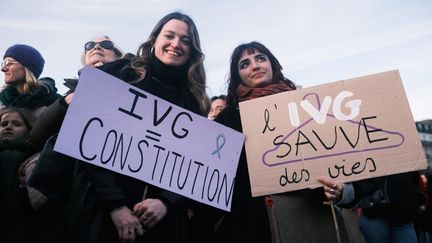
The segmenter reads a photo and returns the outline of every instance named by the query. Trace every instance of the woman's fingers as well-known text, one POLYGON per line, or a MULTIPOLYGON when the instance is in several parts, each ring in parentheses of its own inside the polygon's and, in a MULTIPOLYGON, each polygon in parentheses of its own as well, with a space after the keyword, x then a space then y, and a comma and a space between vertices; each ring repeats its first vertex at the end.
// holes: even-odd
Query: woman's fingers
POLYGON ((320 177, 316 180, 319 182, 324 185, 324 192, 326 197, 330 200, 334 202, 335 202, 339 201, 342 196, 343 188, 343 184, 333 182, 332 180, 322 177, 320 177))

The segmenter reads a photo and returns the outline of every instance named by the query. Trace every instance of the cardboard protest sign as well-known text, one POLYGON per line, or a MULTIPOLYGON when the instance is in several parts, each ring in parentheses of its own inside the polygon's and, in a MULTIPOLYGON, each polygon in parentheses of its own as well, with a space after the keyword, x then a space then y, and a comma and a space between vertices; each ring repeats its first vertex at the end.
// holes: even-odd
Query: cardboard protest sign
POLYGON ((89 163, 132 177, 212 206, 228 211, 231 205, 234 181, 239 158, 244 140, 244 135, 145 92, 99 70, 92 68, 85 68, 82 73, 72 102, 69 107, 55 146, 56 151, 89 163))
POLYGON ((337 182, 345 182, 417 170, 426 168, 427 164, 398 71, 386 72, 273 95, 239 103, 240 108, 243 132, 246 136, 245 144, 253 196, 258 196, 321 186, 316 180, 318 176, 328 177, 337 182))

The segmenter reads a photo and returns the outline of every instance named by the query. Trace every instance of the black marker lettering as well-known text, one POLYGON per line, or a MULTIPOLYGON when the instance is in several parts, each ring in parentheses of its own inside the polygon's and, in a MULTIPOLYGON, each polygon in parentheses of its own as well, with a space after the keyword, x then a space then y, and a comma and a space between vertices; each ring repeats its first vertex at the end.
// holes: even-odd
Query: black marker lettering
POLYGON ((130 87, 129 92, 135 95, 132 106, 129 112, 128 110, 122 108, 118 108, 118 110, 137 119, 142 120, 142 117, 134 113, 135 108, 139 97, 143 98, 147 98, 148 97, 144 94, 138 91, 131 88, 130 87))
POLYGON ((188 117, 190 121, 194 121, 193 120, 189 113, 184 112, 180 112, 175 118, 172 125, 171 130, 173 135, 177 138, 181 139, 187 136, 189 131, 184 128, 180 129, 185 133, 181 134, 180 134, 175 131, 175 127, 179 118, 179 117, 184 115, 188 117))
MULTIPOLYGON (((102 149, 101 154, 100 160, 102 164, 105 164, 109 162, 114 154, 115 150, 115 146, 117 139, 117 132, 114 130, 110 130, 107 134, 105 138, 105 141, 102 149), (104 159, 105 149, 109 138, 112 133, 114 136, 114 140, 112 146, 111 153, 107 159, 105 161, 104 159)), ((113 163, 112 166, 114 165, 113 163)), ((114 161, 113 162, 114 164, 114 161)))
POLYGON ((84 128, 83 132, 80 139, 79 147, 80 151, 80 155, 87 160, 91 161, 95 159, 96 157, 96 153, 95 155, 91 157, 87 156, 84 155, 83 147, 83 143, 84 137, 87 132, 87 130, 92 122, 95 121, 99 122, 101 127, 103 127, 103 123, 101 119, 96 117, 94 118, 92 118, 89 120, 84 128))

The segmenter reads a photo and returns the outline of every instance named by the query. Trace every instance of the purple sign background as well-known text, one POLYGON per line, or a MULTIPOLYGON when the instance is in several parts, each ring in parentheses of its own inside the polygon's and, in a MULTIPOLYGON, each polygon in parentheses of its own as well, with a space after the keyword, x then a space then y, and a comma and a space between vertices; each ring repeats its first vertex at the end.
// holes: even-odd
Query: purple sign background
POLYGON ((233 188, 238 161, 244 140, 244 135, 170 103, 130 85, 97 69, 91 68, 85 68, 81 74, 80 80, 72 102, 68 110, 55 146, 56 151, 89 163, 135 178, 206 204, 228 211, 230 210, 233 188))

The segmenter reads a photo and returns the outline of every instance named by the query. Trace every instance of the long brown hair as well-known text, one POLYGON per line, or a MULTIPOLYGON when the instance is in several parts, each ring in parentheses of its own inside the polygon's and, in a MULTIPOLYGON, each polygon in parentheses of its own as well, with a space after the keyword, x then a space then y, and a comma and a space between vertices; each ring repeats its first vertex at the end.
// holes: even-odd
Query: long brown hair
POLYGON ((188 71, 188 81, 187 86, 188 88, 199 103, 200 110, 203 115, 206 114, 209 108, 210 104, 208 97, 205 91, 206 87, 206 77, 203 63, 204 59, 204 55, 201 50, 199 35, 196 27, 192 19, 187 15, 177 12, 173 12, 163 17, 156 25, 152 31, 146 42, 140 45, 137 52, 137 56, 132 61, 131 66, 139 76, 139 80, 144 79, 148 69, 152 52, 152 48, 164 25, 171 20, 174 19, 184 22, 188 25, 189 33, 191 40, 191 54, 189 62, 190 64, 188 71))

